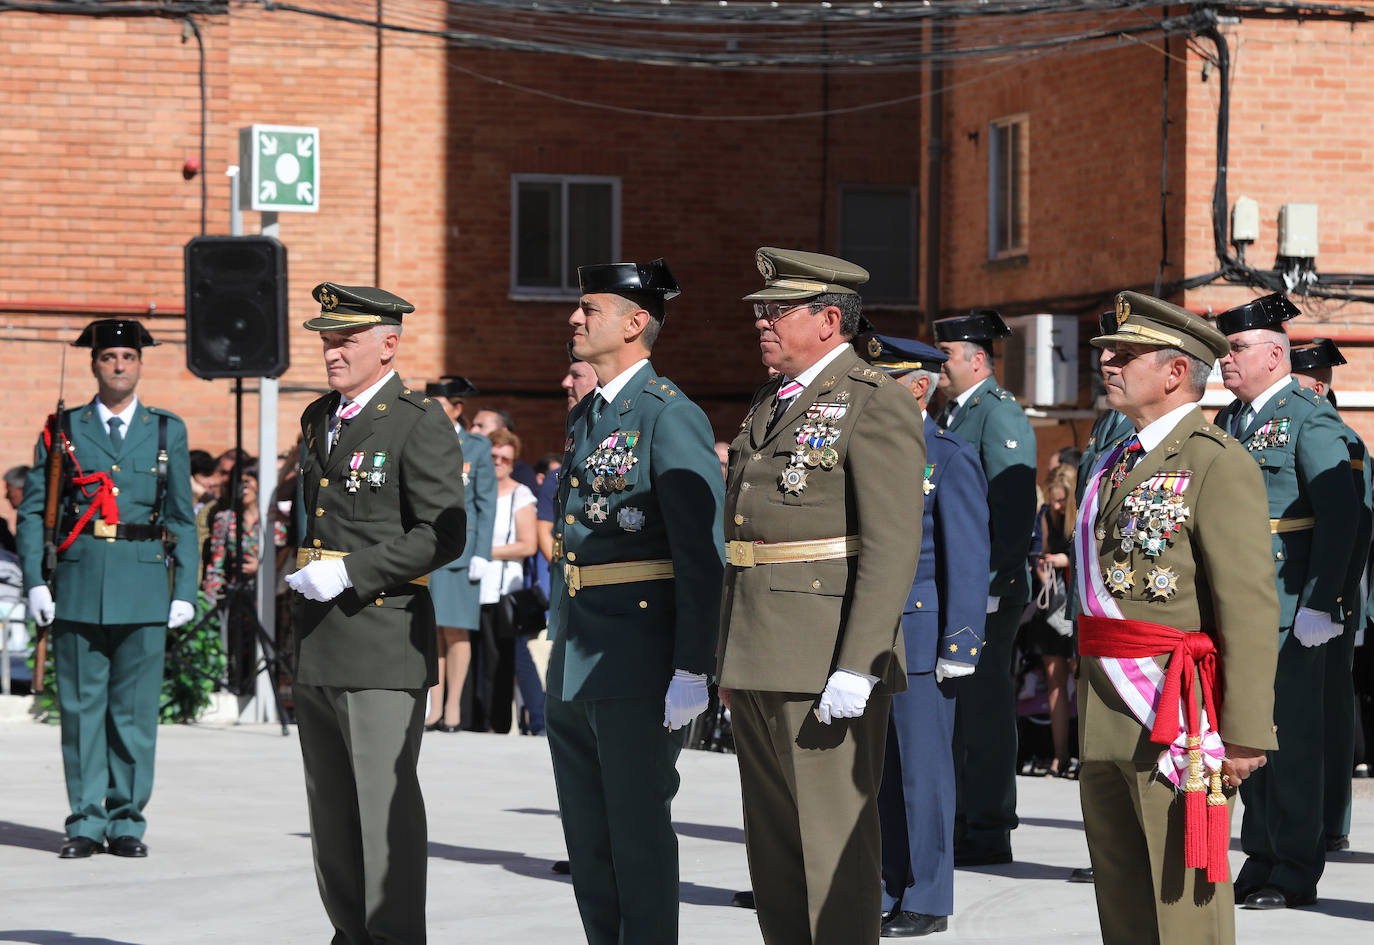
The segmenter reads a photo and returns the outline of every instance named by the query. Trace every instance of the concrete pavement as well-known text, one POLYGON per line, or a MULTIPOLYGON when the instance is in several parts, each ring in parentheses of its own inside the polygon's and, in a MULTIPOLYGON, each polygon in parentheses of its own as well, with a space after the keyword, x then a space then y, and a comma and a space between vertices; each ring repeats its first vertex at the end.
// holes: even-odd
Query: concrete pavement
MULTIPOLYGON (((298 743, 274 726, 201 725, 161 728, 156 788, 148 811, 150 858, 133 861, 102 855, 81 862, 56 858, 66 809, 57 728, 22 722, 0 723, 0 941, 54 945, 185 945, 189 943, 324 945, 330 937, 313 878, 298 743)), ((421 767, 430 825, 429 929, 432 944, 574 945, 584 940, 568 880, 550 873, 550 864, 564 854, 546 742, 539 738, 432 733, 425 736, 421 767)), ((956 873, 956 915, 936 943, 1054 943, 1099 940, 1092 887, 1064 882, 1070 868, 1088 863, 1074 781, 1019 778, 1022 826, 1013 834, 1017 863, 956 873)), ((761 941, 753 913, 728 905, 733 891, 748 888, 735 757, 694 751, 682 755, 682 789, 673 811, 681 843, 681 942, 717 945, 755 945, 761 941)), ((1316 907, 1279 912, 1237 914, 1239 942, 1366 941, 1374 929, 1374 785, 1358 781, 1351 852, 1332 856, 1316 907)), ((1233 842, 1232 869, 1241 862, 1233 842)))

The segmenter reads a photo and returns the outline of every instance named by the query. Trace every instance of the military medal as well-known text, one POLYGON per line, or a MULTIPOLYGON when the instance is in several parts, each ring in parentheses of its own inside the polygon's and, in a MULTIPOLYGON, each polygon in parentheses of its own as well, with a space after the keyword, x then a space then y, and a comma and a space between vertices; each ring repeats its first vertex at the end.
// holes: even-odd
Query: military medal
POLYGON ((1177 574, 1170 568, 1157 568, 1149 572, 1147 576, 1147 588, 1152 600, 1168 600, 1176 594, 1177 588, 1177 574))
POLYGON ((1183 501, 1183 494, 1191 479, 1191 473, 1186 471, 1158 473, 1130 492, 1124 501, 1123 510, 1117 521, 1122 533, 1121 551, 1128 554, 1137 547, 1148 557, 1157 557, 1167 548, 1169 540, 1175 535, 1189 516, 1190 511, 1183 501))
POLYGON ((1133 585, 1135 572, 1129 569, 1126 562, 1115 562, 1106 577, 1109 590, 1116 595, 1123 595, 1129 592, 1133 585))
POLYGON ((365 456, 365 451, 355 451, 351 456, 349 462, 349 472, 346 479, 346 489, 351 494, 356 493, 360 487, 364 475, 361 469, 365 456))
POLYGON ((639 460, 632 450, 639 438, 639 431, 619 431, 603 439, 585 461, 584 465, 592 473, 591 482, 593 490, 598 493, 625 490, 628 486, 626 474, 639 460))
POLYGON ((803 491, 806 485, 807 478, 806 469, 796 465, 790 465, 783 470, 780 476, 780 485, 784 492, 789 494, 798 495, 803 491))
POLYGON ((384 484, 386 480, 386 474, 382 467, 384 466, 388 453, 385 451, 376 451, 373 456, 372 461, 372 468, 367 475, 367 479, 370 485, 374 487, 378 487, 384 484))
POLYGON ((934 483, 930 480, 935 468, 935 463, 926 463, 922 486, 923 494, 929 495, 935 487, 934 483))
POLYGON ((465 487, 470 484, 470 472, 471 462, 464 462, 462 472, 462 481, 465 487))
POLYGON ((584 513, 589 522, 596 524, 604 523, 609 518, 609 502, 604 496, 596 495, 586 499, 584 505, 584 513))
POLYGON ((795 430, 797 446, 779 480, 779 486, 787 494, 799 494, 805 489, 807 482, 806 470, 818 468, 829 470, 838 464, 839 454, 833 445, 843 432, 837 422, 846 415, 849 406, 842 399, 836 402, 816 402, 807 407, 801 423, 795 430))
POLYGON ((1248 449, 1252 451, 1285 446, 1289 443, 1289 430, 1291 422, 1291 418, 1279 418, 1266 422, 1252 433, 1247 444, 1248 449))
POLYGON ((628 532, 637 532, 643 529, 645 521, 645 515, 642 510, 632 507, 623 507, 618 510, 617 523, 622 529, 628 532))

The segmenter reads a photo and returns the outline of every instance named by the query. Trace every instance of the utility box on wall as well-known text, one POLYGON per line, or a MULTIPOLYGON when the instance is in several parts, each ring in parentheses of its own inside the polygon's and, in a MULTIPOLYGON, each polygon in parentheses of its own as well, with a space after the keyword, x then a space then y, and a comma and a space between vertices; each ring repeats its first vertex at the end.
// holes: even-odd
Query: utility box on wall
POLYGON ((1005 319, 1013 334, 1004 341, 1001 376, 1003 385, 1014 394, 1023 405, 1042 407, 1076 406, 1078 397, 1078 322, 1075 316, 1036 314, 1005 319))

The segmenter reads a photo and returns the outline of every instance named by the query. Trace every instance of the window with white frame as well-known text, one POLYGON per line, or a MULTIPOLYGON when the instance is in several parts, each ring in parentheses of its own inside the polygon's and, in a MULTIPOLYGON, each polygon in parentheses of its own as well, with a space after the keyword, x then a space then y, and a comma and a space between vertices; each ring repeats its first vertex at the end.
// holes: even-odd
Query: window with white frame
POLYGON ((612 177, 518 174, 511 177, 511 289, 512 295, 577 297, 579 290, 577 267, 618 261, 620 229, 620 179, 612 177))
POLYGON ((840 234, 841 256, 866 268, 871 277, 861 290, 866 301, 908 303, 914 300, 916 291, 913 235, 914 231, 914 192, 909 188, 881 188, 847 187, 841 191, 840 234))
POLYGON ((1024 255, 1028 249, 1028 116, 1023 114, 991 121, 989 129, 989 206, 988 259, 995 259, 1024 255))

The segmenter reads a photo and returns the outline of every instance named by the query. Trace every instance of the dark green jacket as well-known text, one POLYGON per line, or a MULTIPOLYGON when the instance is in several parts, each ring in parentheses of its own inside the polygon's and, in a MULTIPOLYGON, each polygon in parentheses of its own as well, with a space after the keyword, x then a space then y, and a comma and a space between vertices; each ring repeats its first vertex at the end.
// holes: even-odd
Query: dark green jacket
POLYGON ((589 431, 588 415, 594 396, 590 394, 568 414, 568 440, 554 502, 555 552, 550 568, 551 603, 548 635, 554 640, 547 676, 547 692, 563 701, 663 697, 675 668, 702 674, 713 673, 723 559, 722 517, 723 483, 710 426, 703 412, 648 363, 633 376, 589 431), (674 579, 585 587, 573 595, 568 594, 564 566, 579 566, 672 558, 674 579), (588 461, 603 441, 616 436, 636 460, 624 474, 626 489, 596 494, 588 461))
MULTIPOLYGON (((1341 620, 1347 568, 1361 520, 1361 505, 1350 465, 1350 455, 1341 418, 1327 401, 1290 379, 1289 384, 1271 397, 1238 438, 1263 471, 1271 519, 1315 517, 1313 528, 1272 534, 1280 610, 1279 628, 1292 627, 1297 610, 1303 606, 1341 620), (1276 433, 1280 427, 1287 427, 1283 436, 1276 433), (1264 432, 1272 423, 1275 434, 1264 432)), ((1216 424, 1230 431, 1234 417, 1243 405, 1237 399, 1217 414, 1216 424)))
MULTIPOLYGON (((182 420, 169 412, 139 404, 119 449, 115 451, 93 401, 67 411, 71 442, 82 473, 108 472, 117 491, 116 499, 122 523, 145 524, 151 520, 156 493, 159 417, 166 417, 168 462, 166 488, 158 520, 176 541, 174 567, 170 574, 164 546, 160 541, 110 540, 83 533, 58 559, 55 601, 57 619, 92 624, 153 624, 166 622, 171 599, 196 601, 199 557, 191 491, 186 429, 182 420)), ((42 583, 43 519, 47 450, 40 435, 18 514, 18 544, 26 590, 42 583)), ((69 484, 60 520, 73 522, 91 505, 69 484)))
POLYGON ((1012 394, 999 386, 990 376, 980 383, 974 394, 958 410, 948 428, 972 445, 979 455, 988 483, 991 548, 989 595, 1003 598, 1005 602, 1027 602, 1029 598, 1029 555, 1036 512, 1036 441, 1030 422, 1012 394))
POLYGON ((436 681, 435 617, 428 590, 408 582, 451 561, 462 552, 467 530, 461 470, 464 462, 457 434, 439 405, 392 377, 349 425, 332 451, 328 451, 327 424, 340 399, 336 392, 316 400, 303 412, 298 502, 304 514, 302 547, 347 552, 346 569, 353 586, 324 604, 293 595, 293 616, 299 643, 296 680, 309 685, 351 688, 420 689, 436 681), (360 452, 362 469, 383 471, 386 480, 377 486, 364 482, 354 493, 347 490, 348 474, 353 457, 360 452))

